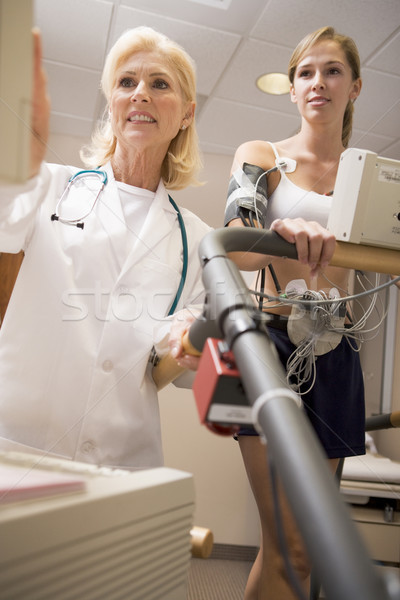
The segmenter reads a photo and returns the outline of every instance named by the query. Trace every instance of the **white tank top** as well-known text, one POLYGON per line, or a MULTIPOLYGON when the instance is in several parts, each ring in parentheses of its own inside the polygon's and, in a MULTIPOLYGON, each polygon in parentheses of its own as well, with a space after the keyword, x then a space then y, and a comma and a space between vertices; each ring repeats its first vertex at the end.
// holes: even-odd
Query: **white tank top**
MULTIPOLYGON (((331 206, 332 197, 305 190, 297 186, 289 180, 285 173, 281 171, 281 178, 279 184, 271 195, 268 200, 265 228, 269 228, 272 222, 276 219, 300 217, 308 221, 316 221, 324 227, 326 227, 331 206)), ((271 145, 276 158, 280 158, 275 146, 271 142, 267 142, 271 145)))

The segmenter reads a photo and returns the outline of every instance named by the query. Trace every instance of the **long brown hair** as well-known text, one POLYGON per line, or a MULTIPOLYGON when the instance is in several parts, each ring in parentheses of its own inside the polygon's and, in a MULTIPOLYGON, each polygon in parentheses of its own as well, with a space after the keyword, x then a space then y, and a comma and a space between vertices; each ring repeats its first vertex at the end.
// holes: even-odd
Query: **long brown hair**
MULTIPOLYGON (((318 43, 322 41, 329 40, 336 42, 341 47, 344 52, 351 69, 353 81, 360 79, 360 59, 357 47, 353 39, 347 36, 337 33, 333 27, 327 26, 317 30, 303 38, 294 51, 289 62, 288 73, 289 79, 292 85, 298 64, 305 53, 318 43)), ((347 147, 352 133, 353 117, 353 110, 354 112, 353 102, 349 99, 343 118, 342 139, 343 147, 347 147)))

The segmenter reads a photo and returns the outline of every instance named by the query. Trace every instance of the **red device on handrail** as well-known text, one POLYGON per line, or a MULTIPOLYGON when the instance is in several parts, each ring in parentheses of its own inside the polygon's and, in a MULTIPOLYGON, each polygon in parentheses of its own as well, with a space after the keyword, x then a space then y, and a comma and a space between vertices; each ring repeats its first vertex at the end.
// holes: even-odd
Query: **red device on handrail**
POLYGON ((198 412, 201 423, 213 432, 220 435, 232 435, 238 431, 241 426, 252 425, 251 408, 248 404, 233 354, 228 348, 224 341, 213 338, 208 338, 205 343, 192 389, 195 397, 198 412))

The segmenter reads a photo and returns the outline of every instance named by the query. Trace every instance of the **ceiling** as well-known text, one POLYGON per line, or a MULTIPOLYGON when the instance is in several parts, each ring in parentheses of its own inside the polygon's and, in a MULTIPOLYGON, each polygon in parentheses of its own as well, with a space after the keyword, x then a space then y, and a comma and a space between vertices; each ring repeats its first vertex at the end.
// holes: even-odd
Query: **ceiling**
POLYGON ((250 139, 282 139, 296 132, 300 123, 297 111, 288 96, 269 96, 259 91, 254 84, 258 76, 268 71, 286 71, 292 49, 304 35, 322 26, 332 25, 340 32, 351 36, 357 42, 362 62, 363 90, 355 105, 355 115, 351 146, 369 149, 389 158, 400 159, 400 0, 100 0, 35 0, 35 22, 42 30, 45 62, 52 102, 51 133, 88 138, 104 107, 99 88, 100 75, 105 55, 118 36, 126 29, 140 25, 152 26, 181 44, 195 60, 197 67, 198 91, 197 124, 203 152, 231 155, 239 144, 250 139))

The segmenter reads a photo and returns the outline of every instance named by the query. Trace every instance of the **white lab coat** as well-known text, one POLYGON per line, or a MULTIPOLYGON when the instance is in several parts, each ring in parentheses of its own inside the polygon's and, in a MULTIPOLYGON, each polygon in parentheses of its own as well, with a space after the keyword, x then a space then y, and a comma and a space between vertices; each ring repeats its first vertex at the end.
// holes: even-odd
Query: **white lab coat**
MULTIPOLYGON (((0 187, 0 252, 25 251, 25 256, 0 333, 0 449, 12 441, 15 449, 27 450, 38 449, 76 460, 132 468, 148 468, 163 464, 157 393, 152 378, 148 357, 175 296, 180 281, 182 266, 182 240, 176 213, 170 203, 164 185, 160 183, 139 238, 128 253, 125 221, 111 167, 107 165, 108 183, 93 212, 85 221, 84 231, 49 219, 71 175, 77 168, 43 164, 39 175, 23 187, 5 186, 0 187)), ((201 269, 197 252, 199 240, 211 229, 188 210, 182 209, 189 245, 189 264, 186 282, 178 309, 193 303, 202 303, 201 269)))

